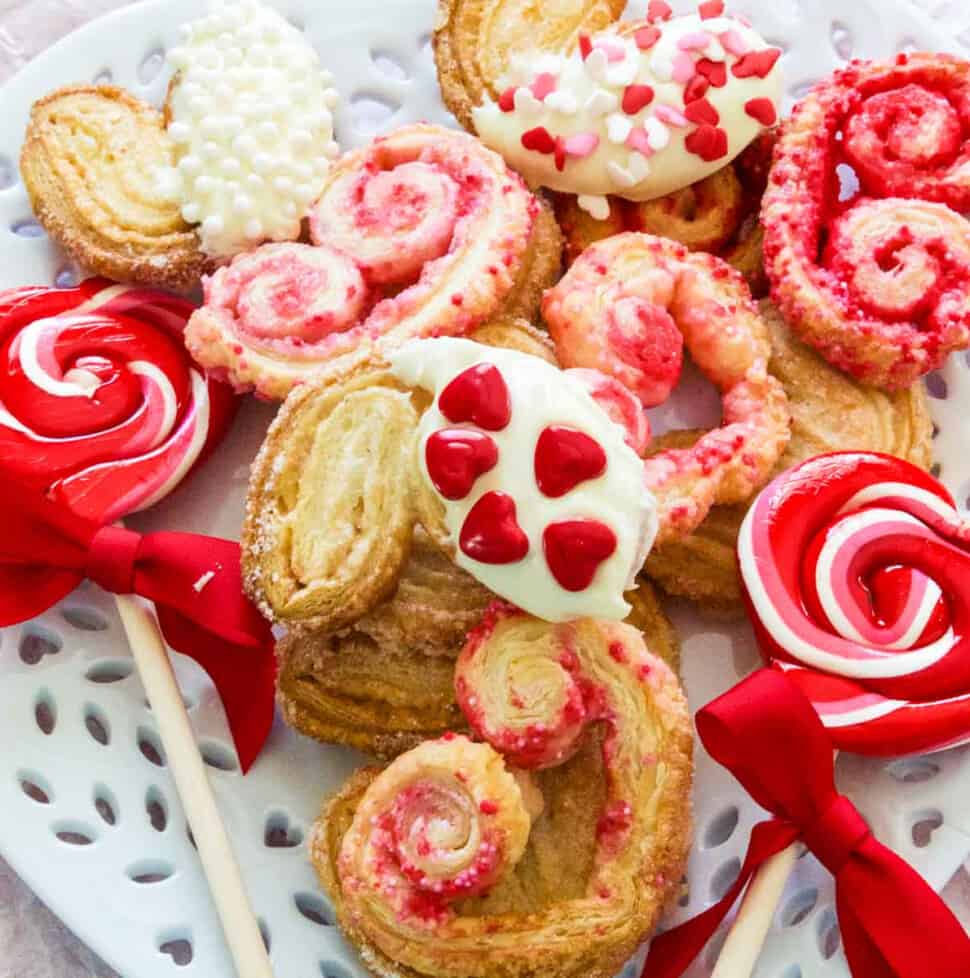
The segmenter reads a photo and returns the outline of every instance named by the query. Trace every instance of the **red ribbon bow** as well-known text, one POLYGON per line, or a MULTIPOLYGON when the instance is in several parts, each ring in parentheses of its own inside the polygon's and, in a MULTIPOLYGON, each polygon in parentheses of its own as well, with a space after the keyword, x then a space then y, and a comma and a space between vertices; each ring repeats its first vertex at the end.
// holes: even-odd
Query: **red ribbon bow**
POLYGON ((244 772, 255 759, 270 732, 274 710, 275 664, 271 628, 242 591, 238 543, 194 534, 163 532, 144 535, 118 526, 104 526, 76 515, 37 492, 12 483, 0 489, 0 627, 34 618, 68 594, 86 577, 116 594, 136 594, 154 602, 163 635, 171 647, 195 660, 207 671, 221 697, 244 772))
POLYGON ((853 804, 835 789, 832 745, 811 703, 788 679, 773 670, 761 669, 700 711, 696 719, 699 736, 713 758, 731 771, 757 803, 777 816, 756 826, 737 882, 720 902, 693 919, 653 940, 642 978, 675 978, 683 973, 712 936, 761 864, 800 838, 835 877, 837 910, 846 957, 855 978, 966 978, 970 973, 970 938, 942 900, 910 866, 875 839, 853 804))

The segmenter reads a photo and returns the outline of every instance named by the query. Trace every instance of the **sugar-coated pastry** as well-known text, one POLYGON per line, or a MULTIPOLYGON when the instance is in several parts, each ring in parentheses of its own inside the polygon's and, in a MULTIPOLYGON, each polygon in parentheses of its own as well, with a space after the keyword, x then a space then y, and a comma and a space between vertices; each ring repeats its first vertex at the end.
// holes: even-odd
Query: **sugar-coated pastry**
POLYGON ((970 347, 970 222, 961 215, 970 209, 970 62, 946 54, 901 54, 892 62, 855 62, 823 81, 798 104, 780 139, 763 208, 766 269, 771 280, 773 298, 798 335, 834 364, 863 382, 888 389, 902 389, 942 363, 949 353, 970 347), (856 174, 859 188, 841 187, 835 171, 841 166, 856 174))
POLYGON ((896 756, 944 749, 970 740, 970 524, 959 514, 949 493, 933 477, 899 458, 863 452, 846 452, 817 456, 782 474, 763 491, 746 516, 738 540, 738 559, 747 602, 763 654, 782 668, 812 701, 836 748, 867 754, 896 756))
POLYGON ((558 358, 564 366, 594 368, 615 378, 636 393, 645 407, 663 402, 678 380, 683 346, 701 371, 722 393, 722 423, 688 447, 670 448, 650 456, 645 465, 645 483, 659 502, 659 543, 686 536, 702 522, 714 504, 742 503, 767 480, 789 438, 789 411, 782 385, 767 372, 770 347, 766 328, 739 273, 708 253, 689 253, 684 246, 665 239, 631 232, 600 241, 586 250, 557 285, 546 293, 542 311, 554 339, 558 358))
POLYGON ((411 342, 390 355, 391 371, 406 386, 424 390, 435 399, 418 423, 416 449, 419 484, 416 493, 420 521, 453 555, 456 563, 493 591, 538 616, 554 622, 590 615, 621 620, 630 610, 622 594, 631 587, 656 534, 655 504, 643 484, 643 464, 626 441, 626 430, 612 419, 583 380, 544 361, 510 350, 488 348, 466 339, 444 338, 411 342))
POLYGON ((541 49, 511 59, 497 98, 488 97, 471 112, 475 130, 486 144, 499 151, 532 184, 579 196, 579 205, 601 220, 608 216, 607 194, 645 202, 700 180, 729 164, 764 128, 775 124, 783 86, 777 62, 782 51, 768 45, 744 20, 725 15, 723 2, 702 3, 697 14, 675 17, 666 3, 651 3, 646 20, 620 23, 598 33, 581 33, 569 54, 541 49))
POLYGON ((210 266, 194 230, 181 216, 178 202, 159 174, 174 161, 175 145, 164 129, 161 113, 118 88, 110 86, 74 86, 56 90, 33 105, 19 164, 35 216, 50 236, 87 270, 115 280, 182 291, 195 285, 210 266))
POLYGON ((631 626, 588 619, 554 626, 499 605, 470 637, 458 661, 456 684, 460 701, 480 744, 452 732, 402 755, 385 769, 360 770, 328 803, 310 838, 311 858, 336 908, 338 922, 374 976, 407 974, 432 978, 520 978, 540 974, 560 978, 610 978, 651 931, 683 871, 688 847, 691 738, 689 713, 674 675, 631 626))
POLYGON ((339 99, 330 74, 321 67, 319 57, 305 35, 275 10, 258 0, 210 0, 208 14, 184 26, 181 44, 169 51, 168 60, 176 73, 165 104, 168 133, 176 145, 175 168, 169 176, 185 221, 198 226, 203 251, 210 256, 227 259, 264 241, 288 241, 300 238, 302 220, 310 204, 319 196, 331 161, 338 155, 331 114, 339 99))
POLYGON ((114 284, 102 279, 89 279, 76 288, 27 287, 0 292, 0 476, 37 490, 77 514, 106 523, 152 505, 170 493, 223 436, 236 409, 231 390, 207 376, 189 359, 181 336, 193 304, 169 293, 114 284))
MULTIPOLYGON (((925 390, 921 384, 891 394, 862 384, 827 363, 824 359, 794 336, 774 307, 767 300, 761 304, 761 317, 768 329, 772 352, 767 369, 785 388, 791 415, 791 439, 775 468, 776 475, 809 458, 822 453, 852 449, 892 454, 928 470, 932 460, 932 427, 925 390)), ((748 509, 748 502, 729 506, 714 506, 699 527, 686 537, 657 545, 648 556, 644 571, 670 594, 687 596, 707 608, 740 608, 741 593, 735 552, 739 527, 748 509)), ((657 437, 650 450, 656 453, 671 448, 689 448, 703 432, 675 432, 657 437)))
POLYGON ((339 376, 355 365, 380 360, 407 340, 427 336, 465 334, 500 314, 531 316, 542 289, 557 277, 562 239, 548 210, 504 164, 501 158, 468 135, 421 123, 403 128, 341 158, 331 169, 309 218, 313 244, 268 245, 239 257, 206 282, 206 304, 193 318, 186 335, 189 348, 202 364, 224 372, 237 387, 281 400, 293 387, 314 377, 339 376))

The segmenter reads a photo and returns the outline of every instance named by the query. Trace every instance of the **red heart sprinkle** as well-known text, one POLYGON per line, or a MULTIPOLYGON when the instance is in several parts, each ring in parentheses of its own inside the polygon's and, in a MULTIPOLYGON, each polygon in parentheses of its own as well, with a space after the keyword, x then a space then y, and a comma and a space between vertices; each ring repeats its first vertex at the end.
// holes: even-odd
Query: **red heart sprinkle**
POLYGON ((545 154, 552 154, 555 150, 555 140, 545 127, 540 126, 527 131, 522 135, 521 140, 523 147, 529 150, 545 154))
POLYGON ((477 431, 466 429, 440 429, 430 436, 425 447, 425 459, 429 475, 435 487, 448 500, 458 500, 467 497, 478 477, 494 468, 498 460, 498 450, 496 444, 489 436, 477 431))
POLYGON ((684 92, 684 101, 685 105, 704 97, 709 89, 710 83, 707 78, 699 74, 695 74, 688 83, 684 92))
POLYGON ((649 85, 637 84, 631 84, 625 89, 621 105, 623 112, 630 115, 634 115, 651 103, 654 97, 654 90, 649 85))
POLYGON ((754 76, 765 78, 773 68, 782 53, 779 48, 770 48, 744 54, 732 67, 732 73, 738 78, 746 78, 754 76))
POLYGON ((702 20, 707 19, 712 19, 723 15, 725 7, 723 0, 709 0, 698 5, 698 11, 702 20))
POLYGON ((709 81, 711 85, 717 88, 725 86, 727 81, 727 70, 724 62, 716 62, 705 58, 699 60, 696 64, 696 69, 699 74, 703 76, 709 81))
POLYGON ((634 34, 634 40, 639 50, 648 50, 654 46, 661 36, 661 30, 654 26, 650 26, 637 30, 634 34))
POLYGON ((509 113, 514 110, 514 97, 517 90, 516 86, 511 86, 503 91, 500 96, 498 102, 498 106, 502 112, 509 113))
POLYGON ((493 491, 485 494, 477 501, 468 514, 460 532, 459 543, 462 552, 473 559, 486 564, 504 564, 517 562, 525 557, 529 550, 528 538, 517 523, 515 502, 510 496, 501 492, 493 491))
POLYGON ((569 427, 553 425, 545 428, 538 437, 534 459, 534 467, 536 482, 541 492, 548 497, 557 498, 563 496, 584 481, 598 477, 606 470, 607 460, 604 450, 596 440, 583 432, 569 427))
POLYGON ((581 56, 584 62, 592 50, 592 45, 590 37, 586 34, 580 34, 578 39, 579 49, 581 56))
POLYGON ((686 137, 685 144, 688 151, 698 156, 706 162, 713 162, 725 156, 728 150, 728 141, 726 132, 722 129, 709 125, 702 125, 686 137))
POLYGON ((693 101, 686 105, 684 112, 685 117, 690 121, 700 125, 718 126, 720 119, 719 114, 712 104, 705 98, 701 98, 693 101))
POLYGON ((665 21, 670 19, 673 12, 671 7, 663 0, 650 0, 647 9, 647 20, 651 23, 658 21, 665 21))
POLYGON ((590 585, 600 564, 615 552, 617 544, 616 534, 603 523, 591 520, 569 520, 548 525, 543 534, 544 553, 551 572, 559 584, 566 590, 572 592, 582 591, 590 585))
POLYGON ((773 102, 767 98, 754 98, 745 103, 745 112, 751 117, 766 127, 773 125, 778 117, 773 102))
POLYGON ((441 393, 438 400, 438 406, 444 416, 453 423, 471 422, 487 431, 500 431, 508 425, 511 415, 511 406, 508 388, 499 370, 493 364, 483 363, 468 368, 452 380, 441 393))

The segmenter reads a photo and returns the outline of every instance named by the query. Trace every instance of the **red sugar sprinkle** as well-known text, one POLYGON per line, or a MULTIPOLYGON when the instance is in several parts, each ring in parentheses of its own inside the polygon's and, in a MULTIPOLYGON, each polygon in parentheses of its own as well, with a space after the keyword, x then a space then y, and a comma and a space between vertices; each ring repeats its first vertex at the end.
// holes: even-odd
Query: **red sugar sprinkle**
POLYGON ((522 133, 521 142, 524 148, 528 150, 550 155, 556 151, 556 141, 545 127, 540 126, 522 133))
POLYGON ((727 81, 727 70, 724 62, 716 62, 706 58, 699 60, 696 64, 696 68, 697 72, 708 80, 712 86, 719 88, 725 86, 727 81))
POLYGON ((732 67, 732 73, 738 78, 746 78, 755 76, 761 78, 765 78, 773 68, 782 53, 779 48, 769 48, 762 50, 748 53, 742 56, 732 67))
POLYGON ((711 125, 704 124, 686 137, 685 144, 688 151, 698 156, 706 162, 713 162, 725 156, 728 150, 728 140, 726 131, 711 125))
POLYGON ((723 15, 725 7, 723 0, 707 0, 707 2, 700 3, 698 9, 701 19, 712 19, 723 15))
POLYGON ((650 0, 647 9, 647 20, 651 23, 658 21, 666 21, 670 19, 673 13, 672 8, 663 0, 650 0))
POLYGON ((486 799, 480 802, 479 809, 482 814, 489 815, 495 815, 498 811, 498 807, 495 802, 486 799))
POLYGON ((451 302, 454 306, 458 307, 462 306, 464 300, 462 294, 454 294, 451 298, 451 302))
POLYGON ((457 738, 455 732, 448 731, 443 734, 440 739, 443 741, 448 742, 452 741, 457 738))
POLYGON ((652 102, 654 97, 654 90, 649 85, 637 84, 631 84, 625 89, 621 105, 623 112, 630 115, 634 115, 652 102))
POLYGON ((590 38, 587 34, 580 34, 578 39, 579 49, 581 56, 584 62, 592 50, 592 44, 590 38))
POLYGON ((654 46, 659 39, 661 35, 660 29, 654 26, 650 26, 637 30, 634 34, 634 40, 639 50, 648 50, 654 46))
POLYGON ((766 98, 754 98, 745 103, 745 113, 766 127, 774 124, 777 118, 777 114, 774 105, 770 99, 766 98))
POLYGON ((712 104, 705 98, 701 98, 690 102, 685 107, 684 114, 687 119, 696 124, 701 125, 718 126, 720 119, 719 114, 712 104))
POLYGON ((708 79, 700 74, 695 74, 687 84, 684 91, 684 101, 685 105, 704 97, 709 89, 710 83, 708 79))
POLYGON ((514 86, 510 86, 501 93, 498 102, 499 107, 502 112, 509 113, 514 110, 514 98, 517 88, 514 86))
POLYGON ((627 661, 627 656, 626 651, 622 643, 617 641, 610 643, 608 650, 611 657, 617 662, 622 664, 627 661))

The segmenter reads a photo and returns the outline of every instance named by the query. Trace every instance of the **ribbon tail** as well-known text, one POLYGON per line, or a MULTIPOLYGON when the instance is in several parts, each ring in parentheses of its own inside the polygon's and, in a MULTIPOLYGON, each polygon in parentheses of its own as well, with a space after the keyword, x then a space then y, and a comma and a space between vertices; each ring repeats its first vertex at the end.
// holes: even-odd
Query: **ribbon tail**
POLYGON ((736 882, 720 901, 696 917, 654 939, 640 978, 679 978, 710 940, 758 869, 770 858, 785 849, 798 838, 798 828, 777 818, 757 824, 752 832, 746 857, 736 882))
POLYGON ((276 662, 271 644, 236 644, 218 636, 191 621, 173 609, 158 603, 156 607, 163 635, 170 646, 193 659, 206 671, 221 697, 243 773, 247 772, 260 752, 271 731, 275 709, 276 662))
POLYGON ((73 591, 82 581, 82 575, 74 571, 54 569, 42 566, 8 566, 0 566, 0 627, 17 624, 34 618, 46 611, 73 591))

